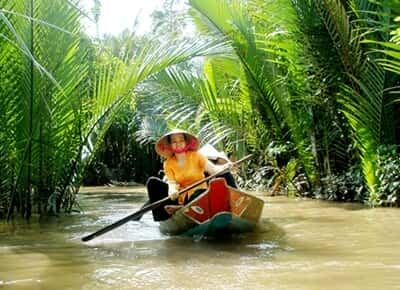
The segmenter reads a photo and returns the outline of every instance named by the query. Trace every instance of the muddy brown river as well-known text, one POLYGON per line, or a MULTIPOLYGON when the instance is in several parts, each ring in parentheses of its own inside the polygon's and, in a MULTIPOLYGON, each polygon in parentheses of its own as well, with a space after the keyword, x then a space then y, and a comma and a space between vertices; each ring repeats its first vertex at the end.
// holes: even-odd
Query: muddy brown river
POLYGON ((358 204, 340 203, 281 197, 268 197, 261 193, 255 193, 265 200, 263 215, 259 225, 254 232, 233 237, 223 240, 181 238, 162 235, 149 212, 138 222, 130 222, 87 243, 81 242, 80 238, 120 219, 138 210, 146 199, 144 189, 140 187, 91 187, 82 189, 78 199, 84 212, 60 218, 33 219, 29 222, 17 220, 10 223, 0 222, 0 289, 115 289, 334 289, 400 289, 400 209, 386 208, 371 209, 358 204))

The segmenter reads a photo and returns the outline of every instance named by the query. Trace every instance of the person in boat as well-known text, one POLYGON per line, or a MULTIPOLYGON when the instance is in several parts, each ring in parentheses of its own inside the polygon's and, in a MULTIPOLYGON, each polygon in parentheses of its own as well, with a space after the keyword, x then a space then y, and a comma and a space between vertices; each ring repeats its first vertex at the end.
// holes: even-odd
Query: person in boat
MULTIPOLYGON (((199 152, 206 156, 208 160, 212 162, 216 165, 222 165, 230 163, 231 161, 227 155, 223 152, 221 152, 217 150, 210 144, 206 144, 200 148, 199 152)), ((237 188, 237 185, 235 179, 230 171, 227 172, 221 175, 221 177, 224 177, 228 185, 234 188, 237 188)), ((208 176, 207 171, 204 175, 208 176)))
POLYGON ((168 196, 170 197, 166 202, 153 210, 153 217, 155 221, 160 221, 168 219, 176 208, 186 204, 205 191, 208 185, 204 182, 194 188, 179 195, 178 192, 194 183, 199 181, 205 178, 205 173, 212 175, 225 169, 232 168, 232 163, 228 162, 222 165, 215 164, 207 159, 208 158, 199 151, 199 141, 196 136, 186 131, 178 129, 174 129, 163 136, 156 142, 155 147, 156 153, 165 159, 163 166, 166 178, 166 182, 156 177, 150 177, 146 184, 149 197, 149 202, 153 203, 168 196))

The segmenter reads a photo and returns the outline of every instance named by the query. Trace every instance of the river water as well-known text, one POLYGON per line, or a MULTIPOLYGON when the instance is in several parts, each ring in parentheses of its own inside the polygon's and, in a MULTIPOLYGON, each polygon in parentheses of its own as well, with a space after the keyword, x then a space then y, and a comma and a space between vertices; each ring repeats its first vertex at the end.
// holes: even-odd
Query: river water
POLYGON ((130 222, 89 242, 81 242, 80 238, 120 219, 138 210, 145 200, 144 188, 97 188, 82 188, 79 198, 84 213, 65 217, 7 223, 0 223, 0 289, 189 289, 400 289, 400 210, 389 208, 370 209, 360 205, 281 197, 262 197, 266 202, 260 224, 253 233, 233 237, 226 240, 201 240, 164 236, 159 231, 157 223, 152 221, 151 214, 146 214, 140 222, 130 222))

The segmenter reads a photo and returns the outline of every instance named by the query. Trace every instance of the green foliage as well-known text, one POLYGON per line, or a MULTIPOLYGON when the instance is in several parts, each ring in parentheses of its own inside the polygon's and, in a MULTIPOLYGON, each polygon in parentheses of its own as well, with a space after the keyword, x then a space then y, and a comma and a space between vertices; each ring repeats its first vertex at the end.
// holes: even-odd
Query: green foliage
POLYGON ((244 187, 260 191, 269 191, 269 195, 280 195, 282 194, 290 196, 312 196, 309 182, 306 177, 305 173, 298 159, 292 157, 293 155, 294 148, 293 144, 288 143, 284 144, 278 144, 270 143, 262 154, 258 153, 259 159, 249 165, 248 172, 239 178, 239 183, 244 187))
MULTIPOLYGON (((305 99, 300 97, 306 82, 303 73, 296 63, 299 56, 295 39, 292 34, 290 20, 295 16, 288 2, 280 1, 283 6, 275 5, 272 0, 265 4, 258 1, 250 1, 248 7, 240 1, 191 1, 190 5, 194 8, 192 14, 200 30, 211 35, 219 35, 230 40, 237 59, 237 75, 232 75, 232 79, 240 85, 239 93, 242 99, 247 99, 248 105, 251 115, 246 127, 248 133, 245 137, 256 150, 272 141, 289 141, 296 144, 296 152, 309 179, 313 181, 316 175, 314 161, 310 151, 311 147, 307 129, 310 123, 310 119, 302 109, 306 106, 305 99), (274 9, 289 19, 286 23, 280 18, 270 18, 274 9), (248 14, 248 9, 255 12, 248 14)), ((231 65, 226 62, 220 62, 221 71, 230 72, 231 65)))
POLYGON ((338 201, 352 201, 365 202, 368 196, 368 191, 364 184, 364 180, 362 172, 359 168, 355 167, 355 168, 351 170, 340 175, 334 175, 324 176, 321 180, 321 185, 317 187, 314 193, 315 197, 319 199, 322 199, 338 201))
POLYGON ((274 193, 307 196, 314 194, 318 197, 337 200, 367 200, 371 205, 382 204, 399 205, 398 159, 394 147, 399 144, 399 63, 398 23, 394 21, 400 10, 396 1, 280 0, 260 0, 189 0, 191 18, 202 35, 195 39, 184 37, 179 30, 167 33, 168 27, 181 21, 184 14, 173 9, 174 0, 166 1, 164 9, 152 15, 162 25, 156 27, 164 36, 139 37, 133 32, 126 31, 118 37, 106 37, 98 41, 100 48, 82 35, 80 20, 82 14, 76 7, 77 1, 48 0, 22 1, 0 0, 0 121, 3 125, 0 130, 0 216, 13 216, 15 210, 28 218, 33 208, 42 213, 58 213, 72 210, 80 183, 87 168, 113 168, 111 176, 119 178, 143 174, 149 170, 136 152, 144 150, 151 155, 153 142, 169 128, 178 127, 197 133, 203 143, 210 143, 238 158, 252 150, 257 161, 246 174, 241 172, 242 184, 253 188, 257 185, 270 187, 274 193), (130 168, 121 164, 135 164, 135 172, 130 168), (112 149, 112 159, 106 159, 112 149))
POLYGON ((223 141, 228 149, 235 151, 235 138, 241 142, 240 146, 259 155, 261 169, 252 171, 254 181, 270 186, 281 184, 290 192, 308 195, 316 188, 318 195, 336 199, 364 200, 367 196, 370 203, 377 202, 376 186, 380 183, 376 176, 377 162, 376 148, 379 144, 396 142, 396 107, 393 102, 397 93, 389 87, 399 81, 398 76, 385 72, 379 59, 385 52, 372 57, 371 52, 377 49, 375 45, 366 45, 368 39, 388 39, 392 21, 387 16, 390 11, 384 6, 366 1, 276 1, 202 1, 192 0, 190 13, 199 31, 204 35, 228 40, 233 54, 223 58, 205 59, 203 75, 173 70, 163 76, 157 76, 149 91, 156 85, 158 93, 148 94, 157 99, 156 103, 162 105, 151 110, 164 120, 167 127, 179 126, 190 129, 208 141, 218 143, 223 141), (291 144, 291 150, 284 162, 265 161, 269 144, 291 144), (321 190, 325 184, 342 189, 349 185, 348 193, 327 193, 321 190), (356 164, 361 164, 361 176, 351 169, 356 164), (358 176, 363 177, 368 187, 367 195, 358 176))
POLYGON ((257 152, 257 159, 250 164, 248 172, 243 178, 242 183, 244 187, 259 190, 268 190, 269 188, 273 188, 272 193, 275 194, 280 190, 285 188, 281 186, 284 172, 284 166, 288 163, 293 147, 289 144, 280 144, 270 143, 264 150, 263 152, 257 152))
POLYGON ((378 183, 375 173, 377 167, 376 156, 377 146, 385 141, 382 136, 389 140, 394 140, 393 132, 383 129, 388 121, 384 118, 390 114, 385 106, 386 102, 385 86, 389 84, 392 76, 385 73, 383 69, 369 53, 373 47, 362 45, 364 38, 379 39, 387 36, 385 29, 379 30, 370 30, 371 26, 376 28, 378 23, 385 27, 388 20, 384 15, 383 10, 379 5, 358 1, 351 1, 348 7, 339 1, 315 1, 315 9, 328 34, 341 65, 342 77, 343 81, 336 92, 337 101, 341 106, 337 108, 343 113, 352 129, 358 148, 364 177, 369 189, 371 203, 377 199, 376 187, 378 183))
POLYGON ((155 154, 153 143, 149 144, 140 144, 136 139, 138 128, 136 113, 128 103, 120 111, 105 135, 103 140, 93 159, 86 170, 84 181, 84 185, 101 185, 116 182, 138 182, 144 184, 149 176, 156 176, 161 166, 159 157, 155 154))
POLYGON ((76 7, 75 2, 63 1, 39 0, 35 1, 10 1, 0 7, 8 8, 0 10, 0 38, 16 48, 17 53, 12 52, 17 60, 11 65, 12 58, 7 58, 10 49, 0 50, 1 72, 2 79, 12 80, 14 76, 22 78, 17 82, 7 81, 7 94, 1 96, 2 107, 0 119, 7 120, 8 127, 1 127, 0 136, 5 136, 7 143, 1 146, 1 166, 6 169, 0 176, 1 195, 6 197, 7 217, 12 217, 15 210, 28 219, 35 205, 40 214, 58 214, 63 210, 67 212, 71 211, 83 174, 99 147, 108 129, 117 115, 128 101, 135 97, 144 82, 169 66, 185 62, 193 58, 223 53, 226 49, 225 44, 218 41, 195 43, 188 40, 173 44, 145 41, 135 53, 125 54, 123 60, 103 50, 96 55, 90 41, 81 36, 80 12, 76 7), (10 70, 11 66, 19 71, 10 70), (99 62, 96 66, 94 59, 99 62))
POLYGON ((400 206, 400 158, 398 150, 398 146, 390 145, 392 146, 380 146, 378 149, 378 167, 376 175, 379 180, 379 185, 377 189, 379 204, 388 205, 393 205, 400 206))
MULTIPOLYGON (((67 3, 56 1, 8 1, 1 13, 0 29, 5 43, 14 47, 13 56, 8 58, 6 52, 2 50, 0 58, 4 60, 2 70, 3 79, 15 80, 10 87, 13 93, 3 92, 1 99, 8 104, 0 116, 10 120, 2 131, 6 134, 12 133, 6 141, 8 148, 4 156, 9 159, 7 176, 3 180, 3 188, 10 199, 7 209, 9 218, 16 207, 21 215, 30 218, 33 201, 40 212, 59 211, 64 198, 62 188, 66 167, 75 154, 70 146, 80 138, 76 128, 84 117, 76 114, 81 105, 83 83, 87 75, 87 67, 83 59, 86 55, 87 45, 78 36, 80 24, 78 11, 67 3), (3 70, 13 66, 14 70, 3 70), (13 114, 14 118, 8 118, 9 114, 13 114)), ((6 160, 1 160, 2 165, 6 166, 6 160)))

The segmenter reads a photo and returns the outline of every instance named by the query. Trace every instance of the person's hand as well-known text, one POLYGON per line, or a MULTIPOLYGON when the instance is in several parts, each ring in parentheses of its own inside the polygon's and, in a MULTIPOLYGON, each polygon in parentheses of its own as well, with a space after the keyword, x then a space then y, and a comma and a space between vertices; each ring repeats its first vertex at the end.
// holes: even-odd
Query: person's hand
POLYGON ((179 196, 178 187, 175 181, 168 181, 168 195, 171 200, 176 200, 178 197, 179 196))
POLYGON ((172 200, 176 200, 179 196, 179 192, 175 191, 170 193, 169 194, 169 198, 172 200))

